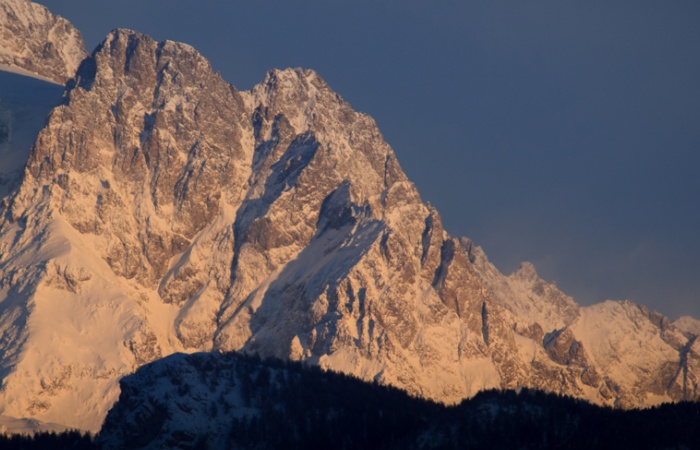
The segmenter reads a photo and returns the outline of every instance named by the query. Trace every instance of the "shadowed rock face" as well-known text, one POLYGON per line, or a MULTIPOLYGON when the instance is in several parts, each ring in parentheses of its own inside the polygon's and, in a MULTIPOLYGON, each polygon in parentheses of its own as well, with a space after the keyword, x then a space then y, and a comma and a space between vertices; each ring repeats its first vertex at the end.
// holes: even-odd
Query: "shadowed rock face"
POLYGON ((72 78, 82 59, 87 56, 81 34, 66 20, 49 12, 45 7, 26 0, 4 0, 0 5, 0 38, 2 42, 0 49, 0 63, 20 68, 62 84, 72 78))
POLYGON ((118 393, 117 379, 145 362, 176 351, 237 350, 304 361, 406 389, 413 394, 453 403, 484 388, 529 386, 610 404, 641 405, 663 400, 696 398, 697 346, 668 323, 648 312, 636 314, 632 303, 584 309, 526 266, 511 277, 503 276, 469 240, 452 238, 443 229, 439 213, 421 201, 371 117, 355 112, 313 70, 273 70, 251 92, 239 92, 213 72, 208 62, 188 45, 162 42, 128 30, 116 30, 86 59, 31 150, 21 187, 2 205, 0 277, 10 291, 26 285, 14 307, 22 320, 2 321, 0 350, 16 358, 3 381, 2 407, 6 414, 35 417, 95 429, 118 393), (627 333, 645 345, 638 360, 614 349, 614 333, 628 346, 627 333), (92 406, 68 415, 69 406, 80 403, 92 406), (599 328, 605 314, 615 315, 616 321, 599 328), (52 364, 37 363, 43 354, 52 364), (660 365, 668 376, 659 381, 660 365))

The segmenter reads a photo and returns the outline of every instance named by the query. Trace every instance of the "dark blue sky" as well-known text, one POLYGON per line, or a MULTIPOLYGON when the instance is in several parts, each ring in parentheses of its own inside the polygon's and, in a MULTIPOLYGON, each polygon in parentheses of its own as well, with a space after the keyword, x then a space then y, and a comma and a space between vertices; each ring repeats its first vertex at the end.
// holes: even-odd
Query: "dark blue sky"
POLYGON ((317 0, 256 1, 206 0, 122 0, 116 3, 91 0, 46 0, 41 3, 72 21, 83 33, 90 51, 112 28, 125 27, 148 33, 158 40, 169 39, 190 43, 211 60, 214 67, 240 89, 250 89, 270 68, 303 67, 314 69, 356 109, 372 115, 425 200, 438 207, 449 233, 472 238, 501 270, 509 274, 523 260, 533 261, 544 279, 554 282, 583 305, 607 299, 633 299, 674 318, 685 313, 700 317, 700 7, 698 0, 519 1, 317 0))

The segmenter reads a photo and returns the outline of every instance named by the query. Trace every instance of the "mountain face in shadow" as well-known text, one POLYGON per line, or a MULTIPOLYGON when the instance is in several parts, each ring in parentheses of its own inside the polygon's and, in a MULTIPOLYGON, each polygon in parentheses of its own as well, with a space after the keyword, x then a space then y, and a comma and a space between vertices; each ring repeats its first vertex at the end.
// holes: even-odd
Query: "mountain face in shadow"
POLYGON ((700 403, 683 403, 644 410, 625 411, 591 405, 584 401, 525 389, 520 391, 486 391, 453 407, 407 396, 403 391, 297 363, 268 360, 234 354, 171 355, 143 367, 134 374, 123 379, 120 399, 108 415, 97 442, 107 449, 196 448, 219 449, 231 448, 250 449, 284 448, 295 449, 490 449, 517 448, 540 449, 563 448, 578 449, 633 448, 637 449, 696 448, 700 443, 700 430, 695 426, 700 415, 700 403))

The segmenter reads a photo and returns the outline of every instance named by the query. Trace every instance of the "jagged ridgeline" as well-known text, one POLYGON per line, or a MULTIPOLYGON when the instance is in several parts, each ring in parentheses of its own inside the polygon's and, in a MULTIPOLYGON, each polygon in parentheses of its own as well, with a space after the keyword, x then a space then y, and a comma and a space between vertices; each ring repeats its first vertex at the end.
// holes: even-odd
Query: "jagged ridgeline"
POLYGON ((250 91, 239 91, 213 71, 209 62, 190 46, 169 41, 159 42, 131 30, 114 30, 82 63, 35 141, 16 188, 3 201, 0 222, 0 410, 4 415, 33 418, 96 431, 120 393, 118 380, 144 364, 176 352, 237 351, 307 363, 402 389, 411 394, 451 405, 488 388, 535 388, 625 408, 698 397, 699 357, 695 335, 670 323, 667 319, 631 302, 608 302, 583 309, 554 286, 541 280, 529 263, 509 277, 500 273, 473 242, 446 234, 437 211, 424 203, 370 116, 355 111, 312 70, 272 70, 250 91))

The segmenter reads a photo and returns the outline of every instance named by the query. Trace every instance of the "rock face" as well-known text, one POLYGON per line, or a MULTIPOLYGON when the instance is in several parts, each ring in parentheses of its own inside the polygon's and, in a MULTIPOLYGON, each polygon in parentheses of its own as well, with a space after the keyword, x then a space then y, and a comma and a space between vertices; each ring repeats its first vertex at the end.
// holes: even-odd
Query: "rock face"
POLYGON ((0 411, 7 416, 28 417, 96 430, 119 393, 118 379, 147 362, 177 351, 237 350, 301 361, 399 387, 413 394, 452 404, 485 388, 527 386, 626 407, 697 397, 698 345, 662 317, 631 303, 610 303, 584 308, 540 278, 530 264, 506 278, 470 240, 453 238, 444 231, 438 212, 423 203, 370 117, 354 111, 313 70, 273 70, 251 92, 239 92, 213 72, 208 62, 189 46, 168 41, 160 43, 130 30, 116 30, 81 64, 60 105, 54 109, 30 153, 20 186, 3 202, 0 229, 0 411))
POLYGON ((3 0, 0 4, 0 64, 16 67, 25 70, 61 84, 72 78, 80 63, 87 55, 81 33, 66 20, 53 14, 44 7, 26 0, 3 0))

